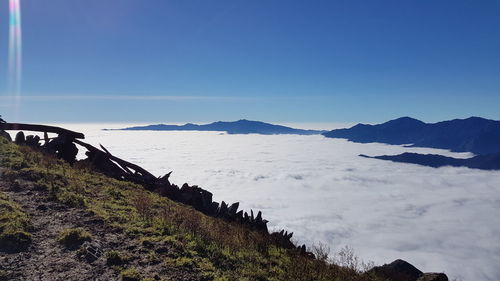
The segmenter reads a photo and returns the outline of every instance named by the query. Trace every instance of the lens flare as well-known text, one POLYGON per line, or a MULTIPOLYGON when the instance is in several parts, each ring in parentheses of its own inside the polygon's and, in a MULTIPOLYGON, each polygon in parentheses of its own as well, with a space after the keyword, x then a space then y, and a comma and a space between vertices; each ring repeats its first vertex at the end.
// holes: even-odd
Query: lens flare
POLYGON ((9 56, 8 69, 9 67, 8 80, 9 94, 15 96, 18 101, 21 94, 22 56, 22 44, 21 21, 21 13, 20 0, 9 0, 9 10, 10 14, 9 23, 9 56))

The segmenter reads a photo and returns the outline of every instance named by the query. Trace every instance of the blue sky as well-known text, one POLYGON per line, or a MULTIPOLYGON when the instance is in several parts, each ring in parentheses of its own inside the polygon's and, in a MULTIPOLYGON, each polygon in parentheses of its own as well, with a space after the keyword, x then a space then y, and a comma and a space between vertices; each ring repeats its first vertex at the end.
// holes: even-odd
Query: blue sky
POLYGON ((8 120, 30 122, 145 122, 151 121, 180 122, 249 119, 286 122, 377 122, 408 115, 428 122, 474 115, 500 120, 500 1, 492 0, 471 1, 417 0, 281 1, 269 0, 253 1, 231 0, 224 1, 148 0, 22 0, 23 34, 23 82, 21 103, 16 107, 7 89, 8 3, 4 0, 0 6, 0 113, 8 120))

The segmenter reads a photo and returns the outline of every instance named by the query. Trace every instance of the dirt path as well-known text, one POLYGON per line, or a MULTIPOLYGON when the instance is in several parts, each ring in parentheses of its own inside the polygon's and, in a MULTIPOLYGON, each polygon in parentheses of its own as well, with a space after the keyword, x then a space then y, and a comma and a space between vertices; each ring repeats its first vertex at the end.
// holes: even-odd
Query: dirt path
POLYGON ((34 227, 32 244, 28 250, 22 253, 10 254, 0 253, 0 269, 9 273, 11 280, 53 281, 58 280, 119 280, 119 274, 106 264, 103 256, 92 262, 77 256, 77 251, 71 251, 66 249, 57 242, 58 236, 62 230, 69 228, 82 227, 93 235, 93 242, 98 244, 103 252, 110 249, 119 249, 125 247, 134 247, 134 245, 124 245, 120 242, 125 240, 122 234, 106 225, 103 221, 80 209, 70 208, 48 199, 46 192, 36 191, 28 182, 16 190, 12 190, 12 185, 0 181, 0 190, 8 195, 11 200, 18 203, 29 216, 34 227))

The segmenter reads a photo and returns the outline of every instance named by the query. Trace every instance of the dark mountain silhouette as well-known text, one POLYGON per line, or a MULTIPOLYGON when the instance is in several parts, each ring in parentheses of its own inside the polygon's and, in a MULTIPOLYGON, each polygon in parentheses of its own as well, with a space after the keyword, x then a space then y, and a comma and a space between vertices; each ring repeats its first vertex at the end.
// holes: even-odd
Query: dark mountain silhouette
POLYGON ((311 130, 305 130, 292 128, 284 126, 271 124, 258 121, 242 120, 231 122, 223 122, 221 121, 208 124, 199 125, 197 124, 188 123, 184 125, 169 125, 163 124, 131 127, 118 130, 143 130, 166 131, 223 131, 229 134, 262 134, 266 135, 279 134, 288 134, 307 135, 320 134, 325 131, 311 130))
POLYGON ((361 155, 362 157, 394 161, 392 162, 397 162, 417 164, 436 168, 445 166, 464 167, 488 170, 500 170, 500 153, 483 155, 479 155, 471 158, 463 159, 459 159, 440 155, 430 154, 406 153, 396 155, 388 155, 369 157, 371 156, 361 155))
POLYGON ((465 119, 457 119, 435 123, 427 123, 408 117, 402 117, 382 124, 374 125, 359 124, 347 129, 339 129, 324 133, 324 136, 332 138, 344 138, 354 142, 365 143, 377 142, 396 145, 408 144, 417 147, 424 147, 446 149, 456 152, 471 152, 477 154, 485 154, 500 153, 500 121, 490 120, 478 117, 472 117, 465 119))

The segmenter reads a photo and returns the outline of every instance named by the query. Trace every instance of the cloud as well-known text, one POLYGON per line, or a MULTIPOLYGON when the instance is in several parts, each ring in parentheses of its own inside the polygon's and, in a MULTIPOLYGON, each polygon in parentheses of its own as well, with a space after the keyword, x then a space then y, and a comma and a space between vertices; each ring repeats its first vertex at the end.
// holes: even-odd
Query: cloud
POLYGON ((320 242, 327 243, 334 253, 346 245, 352 246, 362 259, 382 264, 401 257, 424 271, 445 271, 452 279, 496 281, 500 279, 500 215, 500 173, 463 168, 444 167, 439 169, 359 157, 359 154, 377 155, 401 153, 407 151, 422 153, 435 153, 456 157, 469 157, 469 153, 453 153, 449 151, 419 148, 408 148, 379 144, 357 144, 341 140, 327 139, 320 136, 296 136, 224 135, 208 132, 154 132, 106 131, 76 127, 77 130, 85 132, 88 141, 94 144, 102 143, 114 154, 137 163, 159 175, 174 171, 171 178, 174 183, 197 184, 213 192, 215 200, 230 202, 240 201, 243 209, 263 210, 264 217, 270 220, 270 228, 293 231, 298 242, 310 245, 320 242))

